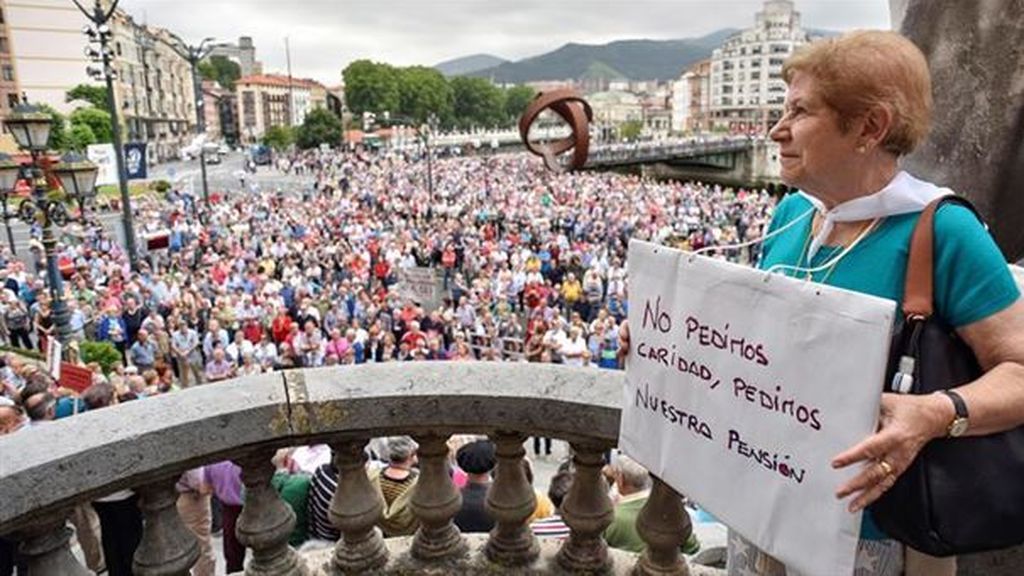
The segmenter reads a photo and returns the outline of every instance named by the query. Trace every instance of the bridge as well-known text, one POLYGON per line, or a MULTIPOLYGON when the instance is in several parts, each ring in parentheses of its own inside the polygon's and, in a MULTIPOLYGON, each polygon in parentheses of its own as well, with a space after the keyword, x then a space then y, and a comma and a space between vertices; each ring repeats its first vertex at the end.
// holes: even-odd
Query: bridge
MULTIPOLYGON (((661 139, 624 144, 602 142, 592 137, 589 158, 585 168, 599 170, 620 170, 657 178, 690 179, 734 185, 761 184, 765 185, 782 184, 778 159, 778 146, 768 139, 726 135, 702 135, 693 137, 661 139)), ((432 137, 431 146, 468 147, 490 149, 496 151, 521 151, 522 146, 518 129, 452 133, 442 133, 432 137)), ((533 128, 530 140, 551 141, 567 137, 570 129, 564 125, 533 128)), ((417 146, 418 142, 398 141, 397 148, 417 146)))

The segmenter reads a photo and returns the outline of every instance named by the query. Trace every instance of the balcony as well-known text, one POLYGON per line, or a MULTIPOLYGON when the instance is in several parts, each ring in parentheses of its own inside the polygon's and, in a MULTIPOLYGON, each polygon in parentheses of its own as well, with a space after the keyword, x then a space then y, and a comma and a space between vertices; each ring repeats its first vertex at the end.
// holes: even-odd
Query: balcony
POLYGON ((601 475, 602 455, 617 442, 623 372, 533 364, 457 363, 404 363, 287 371, 237 379, 87 413, 0 439, 4 462, 0 483, 5 505, 0 509, 0 534, 19 539, 31 573, 59 576, 87 574, 71 553, 66 519, 74 506, 128 487, 136 491, 145 520, 142 540, 134 558, 136 575, 185 574, 198 557, 198 545, 177 514, 175 483, 184 470, 230 458, 241 466, 246 501, 236 529, 240 541, 251 550, 245 574, 538 574, 721 575, 723 571, 686 563, 678 551, 692 530, 680 496, 657 479, 636 527, 647 548, 639 555, 608 549, 601 535, 612 519, 612 507, 601 475), (269 485, 275 469, 270 458, 278 448, 322 442, 332 445, 340 478, 331 506, 332 520, 343 536, 332 550, 299 554, 287 544, 296 516, 269 485), (421 525, 414 537, 384 540, 378 527, 383 503, 365 473, 365 447, 371 437, 410 434, 420 443, 420 477, 412 497, 412 508, 421 525), (572 534, 563 543, 535 538, 526 523, 536 503, 522 465, 524 439, 530 434, 565 439, 573 446, 576 476, 561 513, 572 534), (486 433, 496 442, 498 463, 487 503, 497 527, 489 534, 461 535, 452 522, 462 500, 448 473, 446 440, 452 433, 486 433))

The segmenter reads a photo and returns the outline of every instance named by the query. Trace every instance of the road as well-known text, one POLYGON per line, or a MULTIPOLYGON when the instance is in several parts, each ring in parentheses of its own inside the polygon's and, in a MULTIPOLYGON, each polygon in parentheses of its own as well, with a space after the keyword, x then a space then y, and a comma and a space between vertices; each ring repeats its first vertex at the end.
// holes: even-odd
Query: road
MULTIPOLYGON (((148 182, 166 180, 180 190, 193 193, 197 199, 201 200, 203 195, 200 160, 166 162, 150 168, 148 182)), ((245 154, 238 152, 234 152, 224 157, 222 163, 207 165, 207 178, 209 193, 214 194, 220 192, 237 193, 243 189, 238 175, 242 173, 245 154)), ((262 190, 281 188, 287 191, 300 190, 306 186, 311 186, 314 179, 310 176, 299 177, 282 173, 267 166, 259 166, 255 175, 246 174, 246 188, 253 182, 262 190)), ((32 262, 29 247, 30 234, 29 227, 14 217, 9 223, 14 238, 17 257, 31 268, 32 262)), ((124 246, 124 237, 121 212, 106 212, 96 216, 108 233, 117 238, 124 246)), ((142 223, 135 221, 136 230, 141 229, 142 223)), ((3 232, 2 242, 7 243, 6 232, 3 232)))

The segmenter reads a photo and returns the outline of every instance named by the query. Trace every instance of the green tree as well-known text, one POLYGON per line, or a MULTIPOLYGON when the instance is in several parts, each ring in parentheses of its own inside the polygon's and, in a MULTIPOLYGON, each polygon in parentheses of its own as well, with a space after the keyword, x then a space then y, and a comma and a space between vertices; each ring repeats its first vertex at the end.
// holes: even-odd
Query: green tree
POLYGON ((530 102, 534 99, 536 92, 534 88, 522 85, 517 85, 508 89, 505 94, 505 112, 507 119, 513 123, 517 122, 519 118, 525 111, 530 102))
POLYGON ((266 132, 262 140, 264 144, 276 150, 283 150, 289 147, 294 142, 294 135, 292 129, 286 126, 272 126, 266 132))
POLYGON ((108 110, 108 105, 107 92, 105 87, 86 84, 80 84, 65 93, 65 102, 70 102, 76 100, 81 100, 89 103, 94 107, 103 110, 108 110))
POLYGON ((241 76, 241 68, 239 64, 222 55, 214 55, 205 59, 198 64, 197 69, 201 77, 206 80, 212 80, 216 81, 225 89, 233 91, 235 87, 235 83, 241 76))
POLYGON ((72 129, 77 125, 84 125, 90 128, 95 139, 95 143, 105 143, 112 142, 112 127, 109 113, 105 110, 94 107, 81 107, 72 112, 69 118, 72 129))
POLYGON ((90 126, 83 123, 72 123, 67 135, 67 145, 68 149, 78 152, 84 152, 89 145, 97 143, 97 138, 90 126))
POLYGON ((460 77, 453 77, 450 82, 454 93, 454 107, 455 123, 462 128, 470 128, 476 126, 482 126, 487 127, 502 124, 505 116, 505 109, 504 92, 487 80, 482 78, 460 77))
POLYGON ((623 139, 632 141, 637 139, 643 131, 643 124, 637 120, 628 120, 620 125, 620 137, 623 139))
POLYGON ((399 69, 398 74, 399 82, 400 102, 399 113, 414 120, 417 125, 427 122, 430 114, 434 113, 440 119, 450 121, 453 115, 454 93, 451 86, 442 74, 436 69, 418 66, 399 69))
POLYGON ((365 111, 380 114, 386 111, 397 112, 401 105, 401 95, 398 69, 386 64, 378 63, 363 59, 352 62, 343 71, 347 104, 354 115, 361 116, 365 111))
POLYGON ((298 147, 302 149, 307 149, 317 147, 322 143, 326 143, 333 147, 337 147, 341 143, 343 132, 342 121, 329 111, 318 107, 307 114, 302 125, 295 130, 295 140, 298 147))

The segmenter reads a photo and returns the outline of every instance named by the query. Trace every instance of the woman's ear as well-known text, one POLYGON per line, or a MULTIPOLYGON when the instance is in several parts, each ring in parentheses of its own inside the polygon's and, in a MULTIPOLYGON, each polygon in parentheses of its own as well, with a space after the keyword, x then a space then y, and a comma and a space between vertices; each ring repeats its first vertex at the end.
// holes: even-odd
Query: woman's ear
POLYGON ((894 115, 888 105, 880 104, 870 108, 861 119, 858 143, 858 151, 872 151, 883 145, 892 127, 894 120, 894 115))

